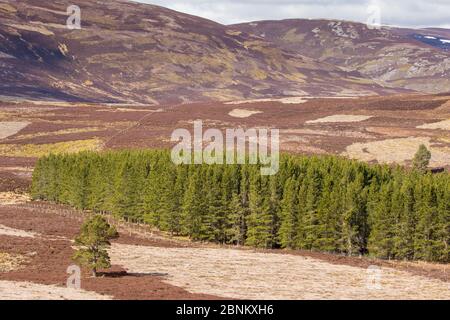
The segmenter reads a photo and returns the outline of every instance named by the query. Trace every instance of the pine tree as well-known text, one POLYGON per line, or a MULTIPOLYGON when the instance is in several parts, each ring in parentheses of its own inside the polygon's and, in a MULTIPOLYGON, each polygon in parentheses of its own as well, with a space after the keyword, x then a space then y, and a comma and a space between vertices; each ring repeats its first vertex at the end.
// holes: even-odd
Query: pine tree
POLYGON ((110 240, 118 238, 118 234, 115 228, 110 226, 102 216, 97 215, 87 221, 82 225, 80 234, 75 240, 75 244, 78 248, 73 257, 74 260, 82 265, 88 267, 92 272, 93 277, 97 277, 97 270, 101 268, 109 268, 111 265, 109 256, 106 249, 111 245, 110 240))
POLYGON ((311 249, 311 247, 307 241, 307 234, 308 224, 309 224, 306 205, 307 189, 306 181, 303 181, 299 188, 298 195, 298 205, 297 216, 297 229, 295 235, 295 242, 293 248, 296 249, 311 249))
POLYGON ((136 190, 136 181, 135 176, 133 171, 134 169, 131 163, 127 159, 123 164, 119 170, 115 183, 114 212, 117 216, 123 218, 128 219, 137 216, 139 213, 137 209, 139 207, 138 200, 138 194, 136 190))
POLYGON ((317 230, 318 234, 313 246, 319 250, 330 252, 338 251, 338 247, 340 233, 339 228, 339 218, 342 214, 341 204, 339 200, 340 195, 339 190, 341 189, 333 185, 333 179, 331 175, 326 175, 324 178, 324 183, 322 195, 318 206, 317 213, 318 225, 317 230))
POLYGON ((437 216, 436 235, 436 241, 437 253, 434 261, 438 261, 444 263, 450 262, 450 248, 449 244, 450 240, 450 178, 447 174, 445 177, 443 174, 441 179, 436 179, 435 183, 437 190, 437 210, 438 218, 437 216))
POLYGON ((280 222, 280 226, 278 234, 279 241, 282 248, 290 248, 294 247, 294 241, 296 232, 298 213, 298 184, 295 176, 288 179, 285 184, 283 198, 281 204, 280 222))
POLYGON ((234 193, 232 196, 231 201, 229 207, 228 221, 227 225, 228 227, 226 231, 227 237, 227 241, 234 244, 239 245, 243 245, 245 241, 246 230, 245 225, 246 214, 245 213, 246 209, 243 207, 242 203, 241 198, 238 194, 234 193))
POLYGON ((391 182, 382 186, 377 202, 377 205, 372 215, 368 218, 371 225, 371 232, 368 241, 368 249, 371 255, 382 258, 386 258, 389 259, 393 257, 393 238, 394 232, 393 228, 395 221, 392 215, 391 209, 392 203, 393 183, 391 182))
POLYGON ((108 182, 111 180, 105 178, 108 176, 108 172, 106 162, 99 159, 97 159, 91 164, 90 173, 88 177, 87 190, 88 188, 86 203, 87 207, 95 211, 95 212, 108 211, 109 207, 107 205, 108 198, 110 197, 109 193, 111 192, 111 186, 108 182))
POLYGON ((421 144, 413 159, 413 164, 414 168, 422 172, 426 171, 429 164, 431 158, 431 154, 424 144, 421 144))
POLYGON ((364 188, 364 178, 362 174, 358 173, 354 181, 348 183, 344 201, 344 209, 342 219, 342 238, 345 250, 348 255, 352 255, 355 253, 364 253, 366 246, 365 240, 368 234, 366 206, 366 191, 364 188))
POLYGON ((320 176, 314 162, 308 169, 305 179, 303 182, 305 186, 304 203, 304 209, 303 213, 302 218, 299 222, 302 226, 303 235, 304 237, 303 242, 301 247, 308 250, 314 249, 314 243, 316 238, 319 233, 318 222, 318 216, 317 211, 319 200, 320 202, 321 190, 320 176))
POLYGON ((393 254, 396 259, 412 259, 414 256, 414 239, 416 220, 414 208, 414 192, 413 185, 410 180, 406 177, 404 181, 398 183, 395 187, 393 195, 393 200, 392 211, 396 221, 394 228, 393 249, 393 254))
POLYGON ((168 151, 113 151, 102 153, 86 152, 68 155, 51 155, 39 159, 34 172, 31 190, 33 199, 53 201, 99 212, 109 212, 133 221, 144 221, 163 231, 188 236, 195 240, 204 240, 222 243, 244 244, 264 248, 295 248, 335 252, 368 254, 382 258, 410 259, 449 262, 450 176, 447 172, 433 175, 422 170, 411 170, 383 165, 371 165, 335 157, 310 157, 282 155, 279 172, 276 176, 262 177, 258 165, 173 165, 168 151))
POLYGON ((184 196, 182 208, 182 224, 181 226, 182 230, 182 234, 190 236, 193 240, 198 240, 202 239, 202 229, 205 229, 202 225, 202 216, 204 212, 204 203, 202 200, 202 191, 201 186, 199 180, 199 176, 197 172, 190 176, 188 187, 184 196))
POLYGON ((272 225, 273 221, 270 212, 270 205, 268 181, 268 177, 262 177, 258 174, 254 174, 250 182, 249 205, 250 213, 247 219, 247 235, 246 244, 258 248, 270 248, 273 243, 272 225))
POLYGON ((418 220, 417 225, 415 241, 415 257, 421 259, 429 261, 436 261, 441 254, 443 243, 439 239, 439 220, 436 189, 433 184, 432 177, 430 173, 424 180, 421 188, 416 189, 417 200, 416 207, 418 220))

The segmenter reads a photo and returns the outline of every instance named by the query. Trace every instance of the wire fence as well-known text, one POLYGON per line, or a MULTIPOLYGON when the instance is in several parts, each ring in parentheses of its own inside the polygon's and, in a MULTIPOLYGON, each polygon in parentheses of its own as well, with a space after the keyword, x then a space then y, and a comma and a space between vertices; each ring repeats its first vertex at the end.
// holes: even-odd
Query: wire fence
POLYGON ((117 217, 107 212, 95 212, 88 210, 78 210, 73 208, 61 207, 55 204, 50 204, 39 202, 28 202, 23 204, 7 205, 8 208, 19 210, 31 210, 38 213, 54 214, 56 215, 75 220, 80 223, 82 223, 86 220, 91 218, 96 215, 100 215, 104 217, 108 223, 116 228, 119 233, 126 234, 130 236, 136 236, 143 239, 152 240, 162 240, 173 243, 180 243, 176 240, 161 236, 150 226, 140 221, 135 221, 117 217))

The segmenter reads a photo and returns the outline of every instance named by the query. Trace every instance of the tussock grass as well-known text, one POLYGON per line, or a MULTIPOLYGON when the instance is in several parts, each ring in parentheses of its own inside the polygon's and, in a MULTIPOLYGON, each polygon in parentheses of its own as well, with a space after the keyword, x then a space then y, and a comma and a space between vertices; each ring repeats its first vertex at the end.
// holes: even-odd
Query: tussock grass
POLYGON ((307 257, 220 248, 164 248, 113 244, 110 252, 112 263, 122 265, 131 272, 142 273, 167 273, 166 281, 173 285, 182 287, 191 292, 211 294, 229 298, 242 299, 401 299, 450 299, 449 284, 441 280, 431 279, 384 267, 380 267, 379 290, 370 286, 370 273, 368 269, 344 265, 338 265, 307 257))
POLYGON ((433 166, 447 166, 450 162, 450 150, 447 148, 441 148, 433 146, 429 137, 409 137, 405 138, 389 139, 371 142, 361 143, 355 143, 347 147, 343 155, 347 156, 351 158, 369 162, 372 161, 376 161, 380 163, 405 163, 408 161, 412 160, 420 145, 424 144, 430 149, 432 156, 430 164, 433 166))
POLYGON ((331 115, 333 116, 328 116, 320 119, 312 120, 306 122, 307 124, 324 123, 337 123, 356 122, 360 122, 371 118, 373 116, 359 115, 331 115))
POLYGON ((425 124, 424 124, 417 127, 419 129, 434 129, 449 130, 450 132, 450 119, 449 119, 438 122, 425 124))
POLYGON ((25 256, 19 255, 13 255, 8 253, 4 253, 0 252, 0 272, 8 272, 19 269, 22 265, 28 261, 28 260, 25 256))

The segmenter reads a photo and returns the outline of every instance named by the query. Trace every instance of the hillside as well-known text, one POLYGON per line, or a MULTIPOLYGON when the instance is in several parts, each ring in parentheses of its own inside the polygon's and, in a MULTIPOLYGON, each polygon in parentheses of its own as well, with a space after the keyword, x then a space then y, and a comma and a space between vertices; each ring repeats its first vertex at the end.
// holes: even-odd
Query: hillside
POLYGON ((153 104, 219 100, 249 99, 285 96, 313 95, 318 96, 387 94, 404 90, 390 90, 378 85, 355 70, 347 71, 333 65, 333 61, 317 61, 298 52, 285 50, 258 35, 254 35, 204 19, 184 14, 160 7, 119 0, 109 1, 76 1, 81 9, 81 30, 70 30, 66 28, 68 0, 45 2, 34 0, 15 1, 0 0, 0 96, 10 99, 55 100, 104 102, 148 103, 153 104))
POLYGON ((387 27, 379 29, 369 29, 365 24, 343 21, 293 19, 280 21, 265 21, 242 24, 232 26, 237 30, 250 33, 272 43, 280 49, 289 50, 339 67, 348 71, 359 71, 366 79, 372 79, 381 85, 394 88, 401 88, 430 93, 448 92, 450 85, 450 30, 442 29, 410 29, 387 27))

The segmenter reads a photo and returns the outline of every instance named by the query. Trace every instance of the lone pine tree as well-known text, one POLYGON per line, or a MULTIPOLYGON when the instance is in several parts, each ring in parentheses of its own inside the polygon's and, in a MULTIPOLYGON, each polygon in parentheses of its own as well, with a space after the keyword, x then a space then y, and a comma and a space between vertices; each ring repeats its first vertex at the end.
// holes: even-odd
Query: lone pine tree
POLYGON ((92 272, 93 277, 97 277, 97 270, 101 268, 111 268, 110 258, 106 249, 111 245, 110 240, 117 238, 119 235, 115 228, 109 225, 105 218, 99 215, 97 215, 88 220, 82 225, 80 234, 75 240, 75 244, 78 248, 73 257, 74 260, 82 265, 88 267, 92 272))

